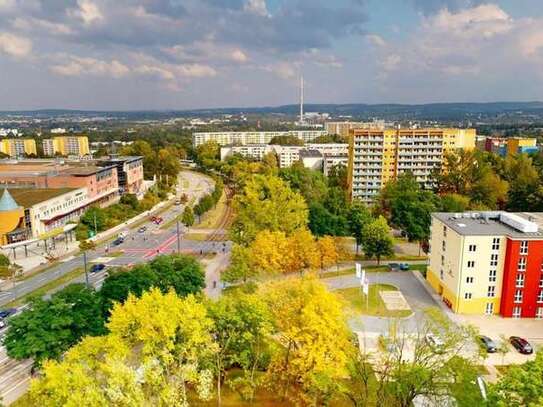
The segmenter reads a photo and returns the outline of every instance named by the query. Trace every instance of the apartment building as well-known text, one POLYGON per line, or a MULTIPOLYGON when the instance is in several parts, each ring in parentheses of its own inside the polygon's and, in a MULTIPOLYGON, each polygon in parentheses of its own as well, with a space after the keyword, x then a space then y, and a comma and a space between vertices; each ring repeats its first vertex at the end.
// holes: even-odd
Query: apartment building
POLYGON ((386 124, 384 120, 375 120, 371 122, 364 122, 342 121, 331 121, 325 123, 325 129, 328 134, 336 134, 341 136, 345 138, 348 138, 351 130, 356 129, 375 129, 380 130, 385 128, 386 124))
POLYGON ((268 131, 246 132, 199 132, 193 133, 192 138, 193 146, 196 147, 207 142, 213 141, 222 146, 227 145, 265 144, 269 144, 274 137, 283 136, 292 136, 300 139, 306 143, 312 142, 316 138, 327 134, 327 132, 322 130, 294 130, 290 131, 268 131))
POLYGON ((402 173, 411 172, 423 187, 432 187, 431 176, 432 170, 441 166, 445 152, 457 149, 473 149, 475 145, 475 129, 457 129, 429 128, 427 129, 386 129, 382 130, 360 129, 354 129, 350 131, 349 144, 349 182, 351 197, 369 203, 373 201, 383 186, 390 180, 394 179, 402 173))
POLYGON ((430 261, 426 279, 450 309, 456 313, 488 315, 498 314, 504 317, 521 318, 543 318, 543 213, 511 213, 496 211, 497 212, 437 213, 432 214, 430 249, 430 261))
POLYGON ((4 139, 0 141, 0 152, 7 155, 12 158, 22 157, 26 155, 37 155, 36 144, 35 139, 4 139))
POLYGON ((85 136, 59 136, 48 139, 44 139, 42 143, 44 155, 52 157, 56 155, 65 156, 71 156, 82 157, 90 154, 88 138, 85 136))
POLYGON ((528 154, 539 151, 536 138, 516 137, 505 138, 501 137, 482 137, 477 139, 477 148, 483 151, 491 152, 504 157, 524 153, 528 154))

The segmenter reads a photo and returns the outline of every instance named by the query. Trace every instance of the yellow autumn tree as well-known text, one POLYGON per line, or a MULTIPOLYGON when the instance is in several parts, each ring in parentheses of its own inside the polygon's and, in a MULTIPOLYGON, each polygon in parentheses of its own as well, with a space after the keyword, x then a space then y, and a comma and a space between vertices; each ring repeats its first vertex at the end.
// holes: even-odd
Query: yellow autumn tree
POLYGON ((348 356, 352 349, 349 330, 344 316, 343 303, 321 283, 313 278, 290 278, 265 284, 260 288, 259 293, 268 305, 277 329, 276 337, 280 345, 280 351, 273 354, 268 371, 269 385, 278 395, 296 405, 326 405, 330 399, 339 389, 340 381, 347 376, 348 356))
POLYGON ((193 386, 202 399, 210 399, 213 380, 212 372, 206 369, 216 349, 211 335, 212 321, 207 315, 206 308, 193 297, 179 298, 173 291, 166 294, 155 288, 138 298, 131 295, 124 304, 115 304, 108 325, 110 333, 102 337, 86 338, 67 353, 61 362, 45 361, 42 377, 32 381, 29 395, 34 405, 85 407, 109 405, 122 406, 187 406, 187 386, 193 386))
POLYGON ((256 235, 256 237, 250 247, 250 255, 252 266, 256 271, 258 273, 266 273, 270 274, 286 272, 286 254, 289 249, 289 242, 284 232, 279 231, 271 232, 273 231, 264 230, 256 235))
POLYGON ((292 233, 288 238, 288 245, 287 249, 283 254, 286 265, 286 272, 303 272, 304 270, 317 268, 319 264, 319 257, 317 245, 314 238, 309 230, 305 228, 300 228, 292 233))
POLYGON ((335 265, 338 261, 340 256, 334 238, 330 236, 324 236, 317 240, 317 243, 319 258, 320 267, 321 271, 328 267, 335 265))

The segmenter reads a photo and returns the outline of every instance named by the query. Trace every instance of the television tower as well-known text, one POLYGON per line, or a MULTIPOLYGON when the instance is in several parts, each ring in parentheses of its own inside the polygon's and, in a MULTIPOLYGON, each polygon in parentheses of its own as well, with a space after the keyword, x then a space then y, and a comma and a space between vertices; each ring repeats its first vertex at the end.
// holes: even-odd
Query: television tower
POLYGON ((304 122, 304 113, 303 109, 304 99, 304 84, 303 75, 301 75, 300 78, 300 121, 299 119, 300 124, 303 124, 304 122))

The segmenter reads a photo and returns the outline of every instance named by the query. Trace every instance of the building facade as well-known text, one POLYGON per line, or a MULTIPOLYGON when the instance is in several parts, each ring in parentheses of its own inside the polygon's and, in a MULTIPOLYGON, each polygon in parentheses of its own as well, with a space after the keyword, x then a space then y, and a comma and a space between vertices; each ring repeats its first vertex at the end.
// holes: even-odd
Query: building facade
POLYGON ((336 134, 341 136, 346 139, 350 136, 350 131, 354 129, 378 129, 376 130, 384 129, 386 125, 384 120, 378 120, 370 122, 363 122, 341 121, 331 121, 325 123, 325 129, 328 134, 336 134))
POLYGON ((57 155, 64 156, 73 156, 82 157, 90 154, 88 138, 85 136, 59 136, 48 139, 44 139, 42 142, 44 155, 52 157, 57 155))
POLYGON ((349 146, 349 162, 348 166, 350 191, 352 199, 360 199, 365 202, 372 202, 386 182, 395 178, 402 173, 411 172, 423 187, 432 187, 431 174, 433 170, 440 167, 445 153, 457 149, 473 149, 475 145, 475 129, 451 129, 429 128, 427 129, 393 129, 377 130, 355 129, 350 131, 349 146))
POLYGON ((426 279, 448 307, 457 313, 487 315, 499 314, 504 317, 523 318, 543 318, 543 214, 537 213, 528 214, 524 213, 516 214, 497 211, 499 212, 437 213, 432 214, 430 250, 430 261, 426 279))
POLYGON ((528 154, 539 151, 536 138, 514 137, 507 138, 499 137, 482 137, 477 140, 477 146, 480 150, 490 152, 504 157, 524 153, 528 154))
POLYGON ((115 167, 117 171, 117 175, 119 191, 120 194, 128 193, 137 195, 139 197, 143 195, 144 191, 144 182, 143 157, 139 156, 130 156, 126 157, 118 156, 112 156, 108 159, 99 161, 101 166, 110 167, 115 167))
POLYGON ((227 145, 265 144, 269 144, 274 137, 285 136, 292 136, 300 139, 307 143, 311 142, 318 137, 326 135, 328 132, 321 130, 294 130, 290 131, 268 131, 246 132, 199 132, 193 133, 192 138, 193 146, 196 147, 207 142, 215 142, 222 146, 227 145))
POLYGON ((22 157, 26 155, 37 155, 36 144, 35 139, 4 139, 0 141, 0 152, 7 155, 12 158, 22 157))

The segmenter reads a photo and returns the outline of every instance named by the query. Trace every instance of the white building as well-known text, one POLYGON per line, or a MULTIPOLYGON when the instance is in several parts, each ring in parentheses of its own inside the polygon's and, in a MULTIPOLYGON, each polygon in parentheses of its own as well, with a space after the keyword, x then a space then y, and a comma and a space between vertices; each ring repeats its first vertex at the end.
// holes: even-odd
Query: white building
POLYGON ((52 134, 64 134, 66 133, 66 129, 64 128, 53 128, 55 129, 51 129, 50 132, 52 134))
POLYGON ((326 155, 324 156, 323 165, 323 172, 325 176, 328 176, 332 168, 341 165, 347 168, 349 159, 348 154, 344 155, 326 155))
POLYGON ((327 132, 322 130, 293 130, 289 131, 267 131, 245 132, 197 132, 193 133, 192 138, 193 146, 196 147, 207 142, 213 141, 222 146, 227 145, 265 144, 269 144, 274 137, 285 136, 292 136, 300 139, 306 143, 310 143, 319 137, 327 134, 327 132))

